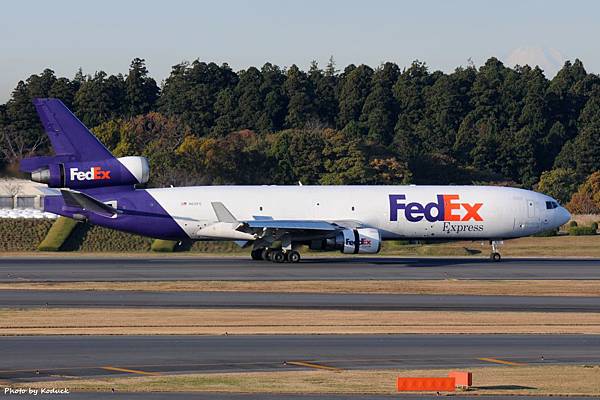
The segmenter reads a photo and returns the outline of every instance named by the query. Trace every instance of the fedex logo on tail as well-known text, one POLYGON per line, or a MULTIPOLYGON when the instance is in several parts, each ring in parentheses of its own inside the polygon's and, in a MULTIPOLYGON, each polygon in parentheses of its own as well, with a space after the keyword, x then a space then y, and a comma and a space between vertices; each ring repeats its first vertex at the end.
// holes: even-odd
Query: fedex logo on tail
POLYGON ((85 171, 81 171, 77 168, 70 168, 70 181, 83 181, 102 180, 106 180, 110 179, 110 170, 103 170, 100 166, 90 167, 90 170, 85 171))
POLYGON ((424 217, 428 222, 445 221, 484 221, 478 212, 484 203, 472 203, 460 202, 460 196, 457 194, 441 194, 437 195, 437 202, 432 202, 425 204, 415 202, 405 203, 406 195, 400 194, 389 194, 390 217, 390 221, 397 221, 399 212, 402 211, 406 220, 412 222, 416 222, 421 221, 424 217))

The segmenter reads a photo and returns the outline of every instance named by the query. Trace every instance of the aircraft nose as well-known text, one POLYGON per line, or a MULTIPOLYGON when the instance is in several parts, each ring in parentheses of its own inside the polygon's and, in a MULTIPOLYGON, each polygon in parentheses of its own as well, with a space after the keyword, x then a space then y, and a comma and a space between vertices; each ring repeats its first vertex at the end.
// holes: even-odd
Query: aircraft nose
POLYGON ((566 224, 571 218, 571 215, 564 207, 560 207, 558 215, 558 221, 557 221, 559 226, 562 225, 566 224))

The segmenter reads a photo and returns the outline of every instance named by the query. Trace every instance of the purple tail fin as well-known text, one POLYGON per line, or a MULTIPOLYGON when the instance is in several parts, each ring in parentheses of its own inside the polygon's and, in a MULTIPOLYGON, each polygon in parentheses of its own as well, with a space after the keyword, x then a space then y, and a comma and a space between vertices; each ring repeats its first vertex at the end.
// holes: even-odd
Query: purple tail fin
POLYGON ((60 100, 50 98, 48 99, 38 98, 33 101, 35 107, 54 150, 57 156, 70 156, 69 158, 79 161, 106 160, 114 157, 85 126, 82 122, 77 119, 65 105, 60 100))

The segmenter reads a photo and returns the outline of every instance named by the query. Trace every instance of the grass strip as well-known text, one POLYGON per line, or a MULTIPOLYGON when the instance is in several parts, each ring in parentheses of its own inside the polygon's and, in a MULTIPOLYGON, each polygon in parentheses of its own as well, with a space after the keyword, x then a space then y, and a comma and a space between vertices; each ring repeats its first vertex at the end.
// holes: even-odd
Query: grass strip
MULTIPOLYGON (((209 392, 282 393, 331 394, 396 394, 395 383, 398 376, 424 377, 447 376, 449 370, 441 369, 432 370, 348 370, 340 372, 321 370, 299 371, 262 372, 199 374, 100 378, 46 382, 20 383, 11 386, 22 387, 69 388, 73 391, 88 391, 101 392, 114 390, 118 392, 209 392)), ((468 368, 473 372, 473 388, 466 393, 476 395, 567 395, 596 396, 600 395, 600 366, 582 366, 546 365, 544 366, 513 366, 468 368)))
POLYGON ((600 282, 592 280, 587 281, 581 280, 460 280, 449 279, 445 280, 320 280, 294 281, 158 281, 126 282, 30 282, 0 283, 0 290, 71 290, 94 291, 141 291, 164 292, 249 292, 272 293, 337 293, 360 294, 399 294, 422 295, 491 295, 514 296, 569 296, 596 297, 600 296, 600 282))
POLYGON ((600 334, 600 313, 500 312, 418 311, 385 311, 246 309, 195 309, 109 308, 42 308, 38 309, 0 309, 0 335, 174 335, 271 334, 400 334, 405 333, 436 334, 600 334))

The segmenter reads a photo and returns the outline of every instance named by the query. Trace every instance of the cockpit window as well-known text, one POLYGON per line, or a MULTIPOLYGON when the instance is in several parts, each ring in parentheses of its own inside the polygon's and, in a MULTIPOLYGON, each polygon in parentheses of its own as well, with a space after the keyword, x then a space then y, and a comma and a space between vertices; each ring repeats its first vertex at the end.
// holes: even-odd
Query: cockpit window
POLYGON ((554 201, 546 201, 546 209, 554 209, 559 207, 558 203, 554 201))

